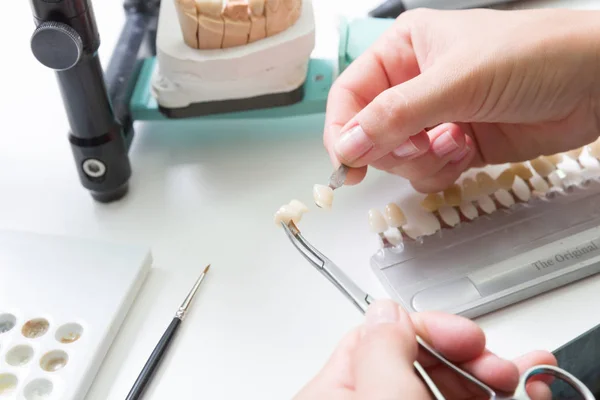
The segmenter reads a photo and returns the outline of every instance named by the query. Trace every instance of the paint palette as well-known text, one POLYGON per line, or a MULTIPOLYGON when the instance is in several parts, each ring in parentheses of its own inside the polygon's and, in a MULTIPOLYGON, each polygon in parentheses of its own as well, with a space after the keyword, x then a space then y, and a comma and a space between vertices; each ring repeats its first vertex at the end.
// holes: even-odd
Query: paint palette
POLYGON ((83 400, 108 350, 151 267, 151 254, 146 248, 80 239, 15 232, 0 231, 0 399, 37 400, 83 400))
POLYGON ((369 213, 371 229, 380 237, 380 247, 371 259, 371 266, 392 297, 414 312, 435 310, 476 317, 568 284, 600 272, 600 140, 583 148, 518 164, 496 166, 468 171, 453 185, 442 193, 398 199, 383 205, 383 212, 373 209, 369 213))

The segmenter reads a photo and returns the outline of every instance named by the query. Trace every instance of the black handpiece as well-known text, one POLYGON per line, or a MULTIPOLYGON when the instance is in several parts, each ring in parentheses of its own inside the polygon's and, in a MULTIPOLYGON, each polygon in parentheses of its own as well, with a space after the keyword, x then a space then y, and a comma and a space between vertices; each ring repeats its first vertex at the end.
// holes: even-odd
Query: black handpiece
POLYGON ((131 170, 126 143, 122 126, 115 116, 105 83, 98 55, 100 40, 90 0, 30 0, 36 27, 31 39, 31 49, 33 54, 40 63, 55 71, 70 126, 69 139, 82 185, 89 190, 93 198, 101 202, 110 202, 122 198, 127 192, 131 170))
POLYGON ((375 18, 397 18, 402 12, 406 11, 405 6, 401 0, 386 0, 386 1, 371 11, 369 12, 369 16, 375 18))

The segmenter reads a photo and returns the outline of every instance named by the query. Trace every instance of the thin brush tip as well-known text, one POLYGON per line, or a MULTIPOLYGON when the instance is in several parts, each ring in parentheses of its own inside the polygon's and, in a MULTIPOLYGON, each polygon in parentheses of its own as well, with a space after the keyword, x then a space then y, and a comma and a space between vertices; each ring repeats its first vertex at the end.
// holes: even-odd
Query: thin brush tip
POLYGON ((211 264, 208 264, 205 268, 203 272, 203 273, 207 273, 211 266, 211 264))

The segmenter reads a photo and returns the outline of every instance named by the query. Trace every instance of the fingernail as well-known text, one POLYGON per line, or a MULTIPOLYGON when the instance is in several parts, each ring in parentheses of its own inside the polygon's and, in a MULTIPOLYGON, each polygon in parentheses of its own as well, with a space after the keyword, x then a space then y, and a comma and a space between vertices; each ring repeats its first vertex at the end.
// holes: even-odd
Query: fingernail
POLYGON ((335 149, 338 155, 347 162, 352 162, 358 159, 368 152, 373 146, 372 142, 359 125, 358 125, 347 132, 343 134, 337 143, 335 149))
POLYGON ((371 305, 367 311, 366 316, 366 326, 367 330, 377 325, 391 323, 395 323, 399 321, 399 315, 398 306, 394 302, 386 300, 382 300, 375 303, 371 305))
POLYGON ((412 140, 408 139, 408 140, 398 147, 393 151, 393 154, 397 157, 403 158, 411 156, 417 153, 418 153, 419 149, 415 146, 412 140))
POLYGON ((435 155, 439 157, 443 157, 454 151, 460 147, 453 138, 450 132, 447 131, 434 140, 431 147, 435 155))
POLYGON ((470 150, 471 150, 469 146, 466 146, 463 150, 459 152, 456 156, 452 158, 452 162, 456 163, 461 161, 462 160, 469 154, 470 150))

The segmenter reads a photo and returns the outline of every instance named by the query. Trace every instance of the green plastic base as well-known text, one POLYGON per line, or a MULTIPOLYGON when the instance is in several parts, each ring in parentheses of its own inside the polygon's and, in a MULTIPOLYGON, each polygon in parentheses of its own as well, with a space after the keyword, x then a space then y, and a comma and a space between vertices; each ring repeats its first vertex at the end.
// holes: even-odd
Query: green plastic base
MULTIPOLYGON (((198 119, 207 120, 240 119, 266 119, 318 114, 324 113, 329 90, 335 78, 335 64, 334 60, 310 59, 307 78, 304 85, 304 95, 302 100, 291 105, 262 109, 199 116, 185 119, 194 120, 198 119)), ((161 120, 171 120, 162 113, 152 93, 152 78, 156 65, 156 58, 147 58, 143 63, 131 101, 131 110, 133 119, 138 121, 161 120)))

